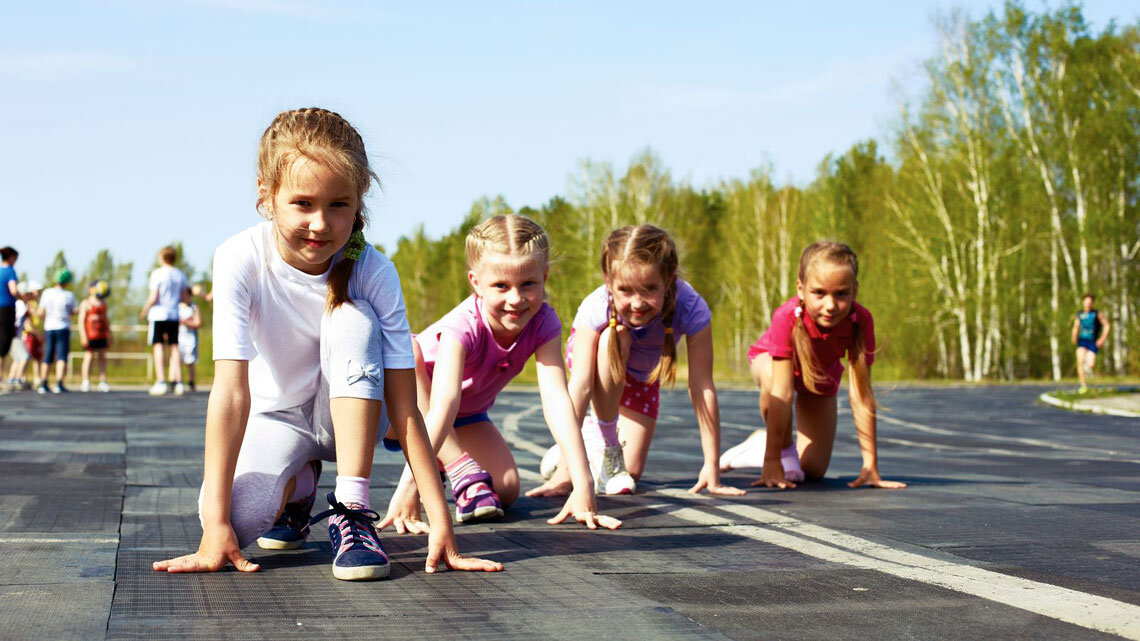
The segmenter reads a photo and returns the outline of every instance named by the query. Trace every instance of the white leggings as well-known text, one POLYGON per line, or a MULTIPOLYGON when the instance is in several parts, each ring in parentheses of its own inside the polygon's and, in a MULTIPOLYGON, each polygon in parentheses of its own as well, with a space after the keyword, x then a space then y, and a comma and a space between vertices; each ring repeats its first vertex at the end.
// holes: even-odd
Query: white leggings
MULTIPOLYGON (((379 400, 383 399, 383 360, 380 323, 371 307, 364 302, 356 306, 347 303, 322 318, 320 343, 321 379, 313 399, 289 409, 252 414, 249 418, 237 461, 232 488, 230 520, 241 547, 245 547, 271 528, 279 511, 286 485, 309 460, 335 461, 335 443, 329 403, 331 398, 347 397, 379 400)), ((378 434, 385 433, 387 425, 386 413, 382 411, 378 434)), ((199 499, 200 517, 204 487, 199 499)))

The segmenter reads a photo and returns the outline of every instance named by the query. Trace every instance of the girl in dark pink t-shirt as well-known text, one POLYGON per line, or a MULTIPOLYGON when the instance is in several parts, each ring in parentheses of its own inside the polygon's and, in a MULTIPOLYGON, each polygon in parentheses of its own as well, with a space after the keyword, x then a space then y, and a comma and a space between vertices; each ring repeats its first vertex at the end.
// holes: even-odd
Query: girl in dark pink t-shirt
POLYGON ((846 244, 822 241, 808 246, 801 255, 796 285, 797 293, 773 313, 771 326, 749 350, 750 371, 760 390, 760 410, 767 430, 759 430, 721 456, 721 470, 762 466, 762 477, 752 485, 793 489, 798 481, 821 479, 829 466, 837 426, 837 395, 844 368, 841 358, 846 358, 851 367, 850 401, 863 457, 862 471, 849 487, 865 485, 896 489, 906 485, 879 478, 876 441, 876 405, 870 379, 870 367, 874 360, 875 342, 873 316, 869 310, 856 302, 858 259, 846 244), (795 420, 793 431, 793 400, 795 420))

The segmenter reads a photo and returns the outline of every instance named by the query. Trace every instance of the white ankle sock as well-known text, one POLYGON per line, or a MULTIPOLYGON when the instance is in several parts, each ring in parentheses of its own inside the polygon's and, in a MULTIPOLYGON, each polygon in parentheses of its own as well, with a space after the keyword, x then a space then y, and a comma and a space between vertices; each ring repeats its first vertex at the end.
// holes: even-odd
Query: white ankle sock
POLYGON ((370 479, 359 477, 338 475, 336 478, 335 494, 336 500, 344 504, 353 503, 360 505, 365 509, 370 509, 369 492, 370 479))

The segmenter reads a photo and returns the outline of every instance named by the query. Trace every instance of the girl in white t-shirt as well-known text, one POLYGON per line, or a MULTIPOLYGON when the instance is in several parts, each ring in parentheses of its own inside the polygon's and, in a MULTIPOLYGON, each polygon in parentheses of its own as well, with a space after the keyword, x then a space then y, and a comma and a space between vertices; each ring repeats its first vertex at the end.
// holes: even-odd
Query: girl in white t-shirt
POLYGON ((258 149, 258 208, 269 220, 226 240, 215 253, 213 342, 215 375, 207 412, 204 480, 198 504, 204 533, 197 553, 154 563, 154 570, 173 572, 215 571, 232 562, 240 571, 255 571, 260 567, 243 556, 241 549, 255 540, 264 548, 283 549, 303 546, 310 524, 328 516, 335 578, 349 580, 383 578, 390 566, 372 523, 380 517, 369 508, 369 475, 383 408, 405 453, 432 522, 425 570, 432 573, 441 560, 452 569, 498 571, 501 564, 459 556, 432 449, 416 401, 415 365, 398 276, 391 261, 365 243, 363 197, 374 178, 361 137, 351 125, 334 112, 311 108, 281 112, 263 134, 258 149), (337 460, 336 488, 327 497, 330 509, 310 519, 322 460, 337 460))

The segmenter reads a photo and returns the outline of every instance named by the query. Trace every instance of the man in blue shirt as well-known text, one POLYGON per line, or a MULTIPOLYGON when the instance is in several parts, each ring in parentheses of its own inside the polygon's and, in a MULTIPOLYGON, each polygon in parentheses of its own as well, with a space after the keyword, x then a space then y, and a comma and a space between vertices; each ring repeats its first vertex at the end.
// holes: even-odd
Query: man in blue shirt
POLYGON ((15 335, 16 299, 18 295, 17 288, 18 279, 14 267, 18 254, 15 249, 6 246, 0 249, 0 372, 4 371, 3 366, 4 359, 8 354, 15 335))

